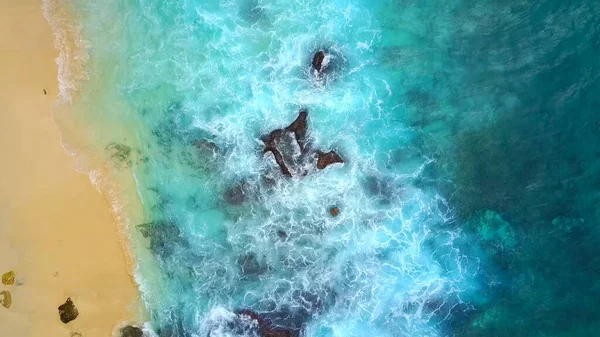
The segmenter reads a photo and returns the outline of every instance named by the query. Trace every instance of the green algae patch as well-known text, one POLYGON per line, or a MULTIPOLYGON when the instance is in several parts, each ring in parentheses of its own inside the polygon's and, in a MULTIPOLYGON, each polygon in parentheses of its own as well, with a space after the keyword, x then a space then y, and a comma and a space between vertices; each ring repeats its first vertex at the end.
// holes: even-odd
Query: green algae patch
POLYGON ((8 291, 1 291, 0 294, 0 304, 6 308, 10 308, 12 304, 12 297, 10 292, 8 291))
POLYGON ((2 284, 7 285, 14 285, 15 281, 15 272, 11 270, 12 271, 6 272, 6 273, 2 275, 2 284))

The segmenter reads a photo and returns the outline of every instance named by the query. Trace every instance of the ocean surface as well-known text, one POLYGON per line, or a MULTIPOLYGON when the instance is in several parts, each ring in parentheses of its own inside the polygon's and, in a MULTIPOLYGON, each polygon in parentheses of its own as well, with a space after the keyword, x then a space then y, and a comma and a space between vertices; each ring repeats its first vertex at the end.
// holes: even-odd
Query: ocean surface
POLYGON ((100 155, 116 173, 135 177, 135 190, 128 192, 142 199, 144 221, 126 226, 136 260, 136 277, 149 317, 146 334, 163 337, 278 336, 343 337, 358 336, 596 336, 600 330, 600 102, 600 2, 577 0, 458 1, 454 0, 221 0, 73 0, 60 9, 55 2, 46 1, 46 15, 54 26, 60 51, 61 97, 71 112, 60 116, 87 139, 78 144, 65 136, 65 146, 84 159, 100 155), (336 154, 344 162, 324 163, 336 154))

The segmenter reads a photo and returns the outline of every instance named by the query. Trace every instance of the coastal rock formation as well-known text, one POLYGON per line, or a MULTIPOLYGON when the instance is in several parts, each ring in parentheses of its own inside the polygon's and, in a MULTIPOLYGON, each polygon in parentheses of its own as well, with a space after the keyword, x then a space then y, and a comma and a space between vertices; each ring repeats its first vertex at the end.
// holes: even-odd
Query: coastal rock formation
POLYGON ((9 308, 11 307, 12 303, 12 297, 10 292, 8 291, 1 291, 0 294, 0 305, 1 305, 8 309, 9 308))
POLYGON ((263 151, 272 153, 283 175, 290 177, 292 176, 292 171, 300 171, 304 157, 305 159, 307 148, 306 140, 307 126, 307 120, 308 112, 305 110, 301 110, 297 118, 290 125, 283 129, 277 129, 271 132, 267 135, 262 136, 261 139, 265 146, 263 151))
POLYGON ((15 272, 13 271, 9 271, 2 275, 2 284, 7 285, 14 285, 15 281, 15 272))
POLYGON ((78 317, 78 311, 71 299, 72 298, 67 298, 66 302, 58 307, 59 315, 61 321, 65 324, 66 324, 74 320, 78 317))
POLYGON ((317 164, 317 168, 319 169, 323 169, 332 164, 337 163, 344 163, 344 161, 336 152, 332 151, 330 151, 326 153, 320 152, 322 151, 317 151, 317 158, 318 156, 317 164))
POLYGON ((334 151, 330 151, 326 153, 319 151, 314 152, 307 140, 308 127, 307 120, 308 114, 307 110, 301 110, 295 120, 286 128, 273 130, 268 134, 261 137, 264 146, 263 153, 272 153, 276 162, 279 167, 282 174, 287 177, 298 176, 303 176, 309 173, 309 169, 312 164, 314 156, 308 154, 316 153, 318 169, 323 169, 328 166, 335 163, 344 163, 343 159, 334 151))
POLYGON ((141 328, 130 325, 128 325, 120 329, 121 335, 121 337, 145 337, 141 328))

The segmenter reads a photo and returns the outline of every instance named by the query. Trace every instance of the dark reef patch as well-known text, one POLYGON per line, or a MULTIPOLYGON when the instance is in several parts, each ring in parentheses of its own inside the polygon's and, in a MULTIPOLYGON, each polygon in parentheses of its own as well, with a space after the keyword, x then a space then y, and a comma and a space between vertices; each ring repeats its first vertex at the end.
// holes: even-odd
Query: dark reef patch
POLYGON ((155 255, 164 259, 171 257, 176 250, 181 247, 185 249, 188 245, 187 241, 183 238, 182 234, 179 228, 173 223, 165 221, 156 221, 138 225, 136 226, 144 238, 150 239, 150 249, 155 255))

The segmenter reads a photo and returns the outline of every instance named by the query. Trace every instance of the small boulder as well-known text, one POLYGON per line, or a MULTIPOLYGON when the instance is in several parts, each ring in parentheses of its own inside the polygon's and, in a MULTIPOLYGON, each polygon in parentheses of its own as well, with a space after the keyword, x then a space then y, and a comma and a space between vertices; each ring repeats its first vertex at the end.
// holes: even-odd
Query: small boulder
POLYGON ((344 163, 344 161, 336 152, 332 151, 330 151, 326 153, 319 151, 317 151, 317 168, 319 169, 323 169, 332 164, 337 163, 344 163))
POLYGON ((78 311, 71 299, 72 298, 67 298, 66 302, 58 307, 58 308, 60 319, 64 324, 66 324, 72 321, 78 317, 78 311))
POLYGON ((120 329, 121 335, 121 337, 145 337, 141 328, 130 325, 128 325, 120 329))
POLYGON ((332 207, 330 210, 330 214, 334 217, 338 216, 340 212, 339 208, 337 207, 332 207))

